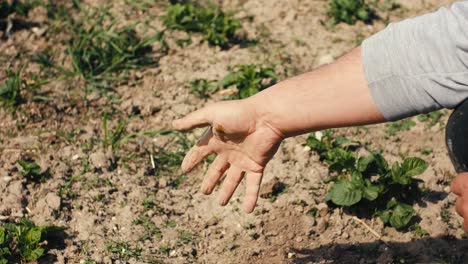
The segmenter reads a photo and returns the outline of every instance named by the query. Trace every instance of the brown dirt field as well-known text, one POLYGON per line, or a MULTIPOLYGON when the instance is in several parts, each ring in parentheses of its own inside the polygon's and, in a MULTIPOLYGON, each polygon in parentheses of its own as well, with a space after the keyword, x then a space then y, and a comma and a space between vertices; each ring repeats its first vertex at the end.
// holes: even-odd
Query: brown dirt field
MULTIPOLYGON (((377 238, 347 210, 329 206, 322 216, 312 216, 309 212, 318 206, 322 207, 328 185, 322 181, 329 176, 327 168, 305 145, 306 135, 287 139, 266 169, 262 192, 267 193, 276 180, 286 185, 286 190, 275 198, 261 198, 254 213, 247 215, 240 210, 243 190, 242 185, 226 207, 218 206, 216 195, 204 196, 199 189, 208 162, 184 176, 175 167, 155 173, 163 164, 152 164, 151 160, 162 152, 187 151, 182 145, 188 141, 191 145, 204 130, 199 129, 182 135, 183 141, 172 134, 164 135, 146 134, 142 132, 169 129, 172 121, 210 102, 224 99, 223 91, 205 99, 198 98, 185 86, 188 81, 198 78, 217 80, 226 75, 228 66, 254 63, 274 66, 281 79, 305 72, 332 61, 357 45, 362 40, 385 27, 384 18, 371 24, 339 25, 329 30, 320 22, 328 19, 324 14, 328 2, 324 0, 219 0, 224 10, 234 11, 250 38, 259 39, 258 43, 246 47, 237 45, 225 50, 209 45, 194 33, 191 43, 183 47, 176 46, 174 39, 185 34, 178 32, 168 37, 169 53, 161 57, 157 66, 130 71, 128 80, 117 84, 110 93, 86 92, 82 80, 64 80, 48 74, 50 82, 42 86, 40 91, 48 100, 27 100, 15 114, 0 107, 0 221, 13 222, 26 217, 38 224, 48 224, 66 227, 65 236, 38 263, 468 263, 468 246, 461 228, 462 219, 454 212, 455 195, 450 193, 449 184, 455 173, 446 152, 444 140, 444 125, 449 112, 445 112, 441 122, 430 128, 423 122, 413 118, 416 124, 407 131, 398 131, 395 136, 387 136, 385 124, 356 128, 337 129, 338 133, 360 141, 369 148, 375 150, 384 149, 383 155, 390 161, 401 160, 400 156, 418 156, 431 164, 420 178, 424 181, 425 195, 415 207, 420 218, 419 225, 430 234, 421 238, 412 231, 402 232, 386 226, 376 217, 360 218, 382 237, 377 238), (108 122, 111 129, 117 128, 119 119, 128 120, 126 135, 137 133, 113 151, 102 147, 104 112, 114 113, 108 122), (19 159, 34 159, 51 176, 42 183, 30 182, 20 176, 19 159)), ((63 60, 66 47, 61 40, 67 39, 67 32, 52 33, 53 27, 42 8, 36 8, 24 19, 35 25, 14 30, 10 38, 0 40, 0 84, 5 79, 7 69, 24 69, 26 76, 43 73, 39 64, 30 60, 38 51, 51 50, 54 60, 69 68, 71 61, 63 60)), ((110 9, 119 19, 119 25, 138 21, 160 30, 163 26, 159 17, 165 14, 166 1, 157 1, 145 11, 134 10, 124 0, 112 1, 85 1, 85 5, 112 4, 110 9)), ((433 11, 454 1, 418 0, 398 0, 402 8, 380 15, 392 22, 433 11)))

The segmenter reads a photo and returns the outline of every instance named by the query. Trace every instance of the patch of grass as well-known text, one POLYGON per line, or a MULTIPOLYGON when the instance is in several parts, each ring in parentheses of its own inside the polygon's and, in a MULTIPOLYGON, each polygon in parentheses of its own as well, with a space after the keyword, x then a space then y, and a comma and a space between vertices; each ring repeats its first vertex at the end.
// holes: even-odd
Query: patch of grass
POLYGON ((167 13, 161 20, 168 29, 185 31, 191 33, 200 33, 203 35, 203 39, 211 45, 218 46, 225 49, 230 47, 234 43, 244 41, 235 34, 242 26, 239 20, 235 19, 231 14, 226 14, 216 5, 205 6, 189 1, 173 1, 176 2, 168 6, 167 13))
POLYGON ((159 51, 165 54, 167 46, 164 39, 164 32, 159 32, 152 36, 140 38, 135 29, 138 24, 135 23, 121 27, 117 26, 117 20, 109 11, 104 8, 94 9, 86 9, 79 7, 83 16, 81 20, 73 20, 68 27, 71 37, 67 49, 72 61, 74 75, 79 76, 95 87, 102 88, 107 88, 110 83, 123 80, 121 73, 131 70, 156 65, 157 61, 154 57, 150 56, 152 49, 152 44, 156 42, 160 42, 161 46, 159 51))
POLYGON ((161 231, 152 220, 148 217, 144 216, 139 217, 133 221, 133 224, 142 226, 145 230, 145 235, 144 235, 139 239, 142 241, 147 240, 151 240, 155 238, 157 239, 161 239, 162 235, 161 231))
POLYGON ((48 172, 49 171, 43 172, 41 172, 41 168, 37 163, 32 160, 18 160, 17 163, 19 164, 22 169, 23 170, 19 172, 20 176, 24 177, 25 178, 29 181, 38 182, 45 182, 46 179, 50 176, 48 172))
POLYGON ((387 136, 394 136, 400 131, 408 131, 417 124, 411 119, 404 119, 406 120, 402 120, 394 122, 388 123, 386 126, 386 132, 387 136))
POLYGON ((429 236, 430 234, 427 230, 423 229, 419 224, 415 224, 411 226, 410 229, 416 236, 421 237, 429 236))
POLYGON ((368 3, 364 0, 329 0, 329 8, 326 10, 326 14, 331 18, 330 25, 335 25, 341 22, 343 22, 351 25, 356 23, 357 19, 368 23, 372 19, 374 15, 374 11, 368 3))
MULTIPOLYGON (((164 147, 154 146, 153 150, 150 156, 152 157, 151 163, 154 165, 154 175, 159 176, 165 176, 174 174, 178 169, 185 155, 190 148, 193 143, 185 137, 182 133, 175 131, 166 131, 159 134, 162 135, 171 136, 172 140, 164 147)), ((170 184, 175 187, 179 185, 185 178, 183 174, 175 178, 176 179, 170 184), (176 185, 174 181, 178 182, 176 185)))
POLYGON ((436 125, 440 125, 442 126, 444 125, 441 119, 443 117, 446 115, 446 112, 442 110, 438 111, 432 112, 431 113, 425 114, 420 115, 417 117, 419 121, 424 123, 426 124, 426 128, 431 128, 436 125))
POLYGON ((189 232, 181 230, 177 232, 179 233, 179 239, 185 244, 189 244, 193 239, 193 234, 189 232))
POLYGON ((105 244, 107 245, 105 245, 107 251, 113 255, 112 257, 121 261, 123 260, 126 261, 133 258, 138 259, 141 255, 142 249, 137 246, 131 246, 130 243, 126 242, 117 242, 113 241, 105 244))
POLYGON ((148 10, 148 9, 152 7, 156 4, 156 0, 125 0, 125 4, 126 4, 137 10, 144 12, 148 10))
POLYGON ((21 71, 15 72, 7 69, 7 78, 0 86, 0 104, 10 110, 14 110, 21 104, 25 102, 25 100, 22 96, 21 91, 23 84, 24 86, 24 81, 22 80, 22 76, 21 71))
POLYGON ((201 79, 192 80, 188 85, 195 94, 202 98, 208 98, 213 93, 221 89, 225 89, 232 86, 236 87, 238 92, 234 97, 228 99, 241 99, 249 97, 273 85, 278 81, 278 77, 275 71, 272 67, 267 67, 255 64, 246 64, 244 65, 239 65, 229 68, 229 72, 223 79, 216 81, 201 79))
POLYGON ((196 79, 189 82, 188 85, 192 92, 200 98, 206 99, 210 97, 210 95, 219 90, 219 87, 215 81, 212 81, 204 79, 196 79))
POLYGON ((36 261, 42 257, 46 253, 47 239, 58 231, 63 231, 64 228, 53 226, 36 226, 31 220, 23 219, 18 223, 12 223, 2 224, 0 227, 0 263, 4 264, 8 263, 19 262, 18 259, 21 259, 22 264, 24 262, 36 261))
POLYGON ((108 113, 103 113, 102 123, 103 137, 102 141, 102 145, 105 150, 110 149, 113 151, 120 145, 122 140, 127 133, 126 129, 127 125, 127 121, 120 119, 117 124, 115 128, 112 130, 108 127, 109 115, 108 113))

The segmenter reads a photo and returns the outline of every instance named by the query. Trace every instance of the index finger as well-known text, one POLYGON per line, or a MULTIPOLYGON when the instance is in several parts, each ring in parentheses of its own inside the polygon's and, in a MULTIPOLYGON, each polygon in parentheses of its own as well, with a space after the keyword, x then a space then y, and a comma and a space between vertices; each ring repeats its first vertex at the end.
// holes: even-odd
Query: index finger
POLYGON ((172 125, 175 129, 180 130, 188 130, 200 127, 202 127, 210 125, 212 120, 212 111, 210 106, 207 106, 193 112, 180 119, 173 121, 172 125))
POLYGON ((461 173, 452 181, 451 186, 451 191, 454 193, 458 195, 462 195, 463 190, 467 188, 465 187, 468 187, 468 173, 461 173))

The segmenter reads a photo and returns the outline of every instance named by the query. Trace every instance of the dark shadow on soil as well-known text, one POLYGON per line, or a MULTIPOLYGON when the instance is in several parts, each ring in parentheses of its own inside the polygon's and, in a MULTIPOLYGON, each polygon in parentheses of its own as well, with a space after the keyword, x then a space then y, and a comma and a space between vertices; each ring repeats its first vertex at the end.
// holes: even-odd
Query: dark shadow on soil
MULTIPOLYGON (((12 34, 16 31, 18 31, 40 26, 40 23, 32 22, 27 21, 22 19, 12 19, 12 26, 10 34, 12 34)), ((7 27, 7 21, 5 20, 1 20, 0 23, 0 31, 2 31, 2 39, 4 39, 8 37, 8 36, 5 35, 5 31, 7 27)))
POLYGON ((413 241, 407 243, 378 241, 366 243, 331 244, 313 248, 300 248, 290 250, 295 253, 296 257, 293 262, 298 264, 315 262, 338 263, 451 263, 455 264, 468 263, 468 240, 460 240, 450 236, 442 236, 444 237, 423 238, 413 241))

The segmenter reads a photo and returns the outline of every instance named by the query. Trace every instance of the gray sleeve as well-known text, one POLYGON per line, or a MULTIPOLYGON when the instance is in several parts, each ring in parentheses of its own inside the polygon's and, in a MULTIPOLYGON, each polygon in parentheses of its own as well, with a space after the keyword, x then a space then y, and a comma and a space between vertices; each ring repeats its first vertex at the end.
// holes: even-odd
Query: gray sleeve
POLYGON ((364 41, 362 45, 362 60, 366 77, 372 97, 386 119, 391 121, 444 108, 454 108, 468 97, 468 1, 461 1, 452 5, 450 9, 442 8, 433 13, 391 24, 387 28, 364 41))

